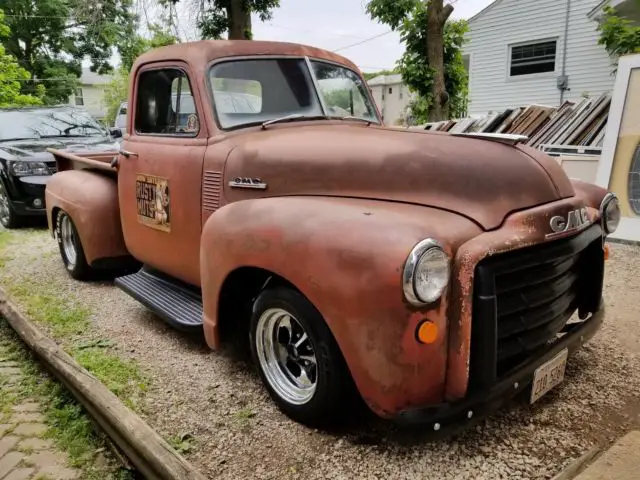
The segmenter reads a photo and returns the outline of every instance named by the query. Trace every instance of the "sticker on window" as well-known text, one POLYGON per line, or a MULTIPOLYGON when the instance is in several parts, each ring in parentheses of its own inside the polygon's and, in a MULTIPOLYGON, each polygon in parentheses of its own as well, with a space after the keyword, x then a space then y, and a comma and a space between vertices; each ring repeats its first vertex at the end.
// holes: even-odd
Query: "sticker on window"
POLYGON ((170 232, 170 222, 171 218, 169 184, 168 179, 150 175, 142 174, 138 174, 136 178, 136 196, 138 221, 142 224, 146 226, 167 232, 170 232))

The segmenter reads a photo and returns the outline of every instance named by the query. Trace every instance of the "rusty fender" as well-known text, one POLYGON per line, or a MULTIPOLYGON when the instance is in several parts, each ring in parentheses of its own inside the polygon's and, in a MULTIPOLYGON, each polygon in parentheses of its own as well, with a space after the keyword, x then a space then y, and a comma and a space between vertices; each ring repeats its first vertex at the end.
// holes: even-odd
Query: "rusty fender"
POLYGON ((591 224, 600 222, 599 208, 607 190, 577 181, 572 184, 576 194, 569 198, 511 214, 498 229, 485 232, 471 239, 458 248, 454 263, 456 267, 452 274, 452 288, 450 300, 457 308, 451 312, 449 319, 449 350, 445 396, 445 401, 455 401, 464 397, 467 391, 469 376, 469 366, 474 272, 477 264, 486 257, 516 249, 541 244, 575 234, 574 230, 562 235, 558 235, 552 238, 546 236, 550 231, 549 222, 555 215, 564 216, 569 211, 585 207, 591 224))
POLYGON ((76 227, 87 261, 90 265, 97 260, 128 255, 121 228, 117 180, 88 170, 68 170, 56 173, 49 181, 45 191, 48 224, 52 235, 55 227, 55 216, 60 209, 68 213, 76 227))
POLYGON ((418 311, 405 302, 401 282, 401 275, 406 258, 415 244, 427 237, 437 239, 450 254, 462 241, 478 234, 480 230, 476 224, 456 214, 426 207, 370 200, 295 196, 240 201, 226 205, 210 216, 204 226, 200 251, 205 333, 209 347, 217 348, 219 343, 218 320, 218 303, 221 286, 229 274, 239 267, 257 267, 277 274, 296 286, 320 311, 337 341, 359 391, 372 410, 382 416, 391 417, 400 410, 441 401, 444 393, 447 356, 447 294, 428 309, 418 311), (435 343, 428 345, 419 344, 416 339, 416 327, 423 318, 438 324, 440 334, 435 343))

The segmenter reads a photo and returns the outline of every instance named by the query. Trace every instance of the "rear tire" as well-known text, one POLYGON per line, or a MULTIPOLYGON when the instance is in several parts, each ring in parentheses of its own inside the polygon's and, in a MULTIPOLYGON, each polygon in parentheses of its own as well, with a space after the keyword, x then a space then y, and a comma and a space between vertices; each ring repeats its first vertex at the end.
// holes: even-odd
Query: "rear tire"
POLYGON ((7 229, 12 229, 20 227, 22 223, 20 217, 15 212, 13 208, 7 191, 1 180, 0 183, 0 225, 7 229))
POLYGON ((70 216, 65 211, 59 211, 56 220, 55 226, 56 238, 58 242, 61 256, 64 264, 71 277, 78 280, 88 280, 94 278, 96 273, 94 269, 88 265, 83 248, 81 243, 75 226, 70 216))
POLYGON ((268 392, 281 411, 294 420, 312 427, 326 427, 342 423, 353 402, 356 391, 345 362, 337 344, 323 318, 313 305, 300 293, 290 288, 276 287, 262 292, 255 301, 250 326, 250 345, 252 357, 261 378, 268 392))

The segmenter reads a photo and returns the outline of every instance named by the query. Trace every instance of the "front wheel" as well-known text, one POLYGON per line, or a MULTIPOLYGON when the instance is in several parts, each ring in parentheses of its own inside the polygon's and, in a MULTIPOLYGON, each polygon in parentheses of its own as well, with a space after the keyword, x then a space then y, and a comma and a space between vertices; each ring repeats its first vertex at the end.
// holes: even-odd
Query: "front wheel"
POLYGON ((279 287, 263 291, 256 300, 250 326, 250 343, 253 360, 257 365, 260 376, 270 395, 280 409, 292 419, 308 425, 322 427, 341 420, 349 408, 354 395, 353 384, 340 351, 329 329, 320 314, 310 302, 298 292, 290 288, 279 287))
POLYGON ((56 236, 59 246, 61 256, 64 264, 67 270, 72 277, 79 280, 87 280, 93 278, 95 273, 93 269, 87 263, 84 251, 75 226, 70 216, 65 211, 60 211, 57 216, 56 221, 56 236))

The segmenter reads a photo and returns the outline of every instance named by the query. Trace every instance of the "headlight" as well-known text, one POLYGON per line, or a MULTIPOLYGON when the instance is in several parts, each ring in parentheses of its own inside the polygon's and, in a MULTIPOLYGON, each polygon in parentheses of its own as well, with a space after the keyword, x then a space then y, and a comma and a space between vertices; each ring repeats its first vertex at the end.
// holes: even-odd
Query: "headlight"
POLYGON ((600 213, 603 231, 608 235, 613 233, 617 230, 621 217, 619 202, 615 194, 611 193, 608 193, 603 200, 600 207, 600 213))
POLYGON ((49 171, 46 164, 42 162, 11 161, 13 162, 9 162, 12 173, 16 176, 43 175, 49 175, 49 171))
POLYGON ((412 250, 405 264, 403 275, 403 289, 406 299, 414 305, 421 306, 438 300, 449 282, 450 272, 450 259, 439 244, 434 239, 425 239, 416 245, 412 250))

